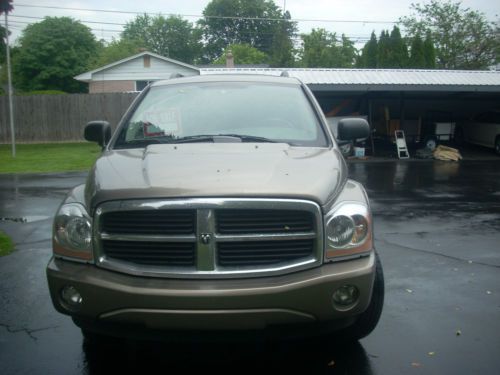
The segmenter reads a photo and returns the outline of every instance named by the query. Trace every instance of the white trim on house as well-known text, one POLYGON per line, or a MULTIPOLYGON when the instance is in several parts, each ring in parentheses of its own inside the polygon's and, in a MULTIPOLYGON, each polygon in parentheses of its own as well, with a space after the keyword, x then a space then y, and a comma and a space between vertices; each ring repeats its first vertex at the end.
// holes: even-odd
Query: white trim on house
MULTIPOLYGON (((96 69, 81 74, 74 77, 74 79, 84 82, 89 82, 95 79, 95 76, 99 76, 99 74, 103 74, 105 71, 146 55, 150 56, 169 63, 177 65, 185 69, 189 69, 195 71, 199 73, 199 69, 195 66, 162 56, 158 54, 147 51, 145 51, 112 63, 96 69)), ((150 81, 151 80, 165 78, 163 77, 151 77, 150 81)), ((143 77, 141 77, 137 80, 149 80, 143 77)), ((103 78, 97 78, 97 80, 101 80, 103 78)), ((135 80, 136 76, 132 79, 135 80)))

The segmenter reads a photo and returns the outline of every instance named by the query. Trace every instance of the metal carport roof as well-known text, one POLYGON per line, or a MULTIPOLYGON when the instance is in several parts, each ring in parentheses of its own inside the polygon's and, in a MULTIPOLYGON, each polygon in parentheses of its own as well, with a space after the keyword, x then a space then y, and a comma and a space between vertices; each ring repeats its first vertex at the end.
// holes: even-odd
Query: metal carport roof
POLYGON ((326 69, 292 68, 286 69, 274 68, 201 68, 200 75, 229 73, 238 74, 259 74, 280 75, 283 71, 287 71, 289 76, 300 79, 314 91, 422 91, 471 92, 500 92, 500 71, 435 70, 384 69, 326 69))

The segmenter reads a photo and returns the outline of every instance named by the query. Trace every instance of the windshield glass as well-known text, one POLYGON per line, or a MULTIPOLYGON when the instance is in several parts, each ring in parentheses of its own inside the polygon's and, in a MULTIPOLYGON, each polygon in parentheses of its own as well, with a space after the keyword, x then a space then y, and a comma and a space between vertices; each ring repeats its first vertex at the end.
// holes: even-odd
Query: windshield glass
POLYGON ((206 83, 198 84, 181 84, 152 87, 138 106, 121 132, 115 144, 115 148, 143 147, 153 143, 168 143, 185 141, 216 142, 218 138, 213 136, 230 136, 240 142, 285 142, 295 146, 327 146, 327 141, 311 104, 299 85, 282 85, 248 82, 220 82, 206 83))

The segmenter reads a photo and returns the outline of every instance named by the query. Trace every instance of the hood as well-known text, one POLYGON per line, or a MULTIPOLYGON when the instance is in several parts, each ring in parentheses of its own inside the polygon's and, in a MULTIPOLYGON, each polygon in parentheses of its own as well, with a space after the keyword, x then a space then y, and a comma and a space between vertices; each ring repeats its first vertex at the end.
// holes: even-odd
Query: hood
POLYGON ((213 197, 271 197, 305 199, 314 201, 323 206, 333 200, 346 180, 346 164, 337 150, 325 148, 293 147, 283 143, 190 143, 188 144, 174 144, 152 145, 144 149, 113 150, 105 152, 98 160, 89 175, 86 187, 86 203, 92 213, 97 205, 105 201, 127 199, 213 197))

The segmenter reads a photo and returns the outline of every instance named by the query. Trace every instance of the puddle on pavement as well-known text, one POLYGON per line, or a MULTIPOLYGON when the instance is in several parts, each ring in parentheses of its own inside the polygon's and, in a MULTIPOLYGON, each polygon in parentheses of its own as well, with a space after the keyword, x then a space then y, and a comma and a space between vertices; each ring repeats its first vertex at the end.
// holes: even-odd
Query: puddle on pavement
POLYGON ((31 216, 17 217, 0 217, 0 222, 3 221, 15 222, 20 223, 28 223, 40 221, 45 220, 50 218, 50 216, 40 215, 29 215, 31 216))

